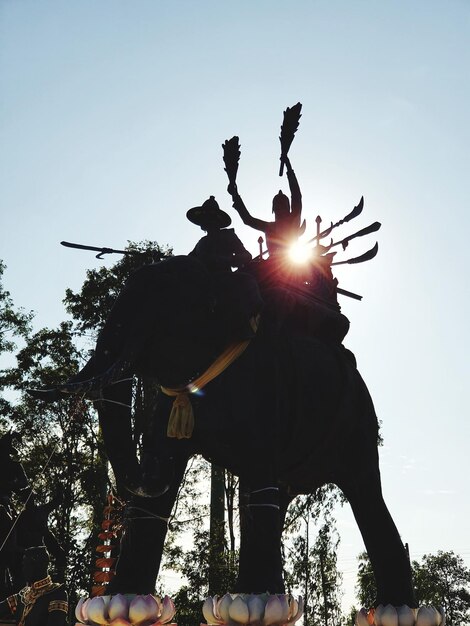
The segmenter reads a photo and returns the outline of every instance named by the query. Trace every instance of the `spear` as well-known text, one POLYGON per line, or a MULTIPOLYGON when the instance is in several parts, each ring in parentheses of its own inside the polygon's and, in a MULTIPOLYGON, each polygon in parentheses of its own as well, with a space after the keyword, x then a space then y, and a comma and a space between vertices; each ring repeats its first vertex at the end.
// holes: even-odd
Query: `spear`
POLYGON ((302 104, 299 102, 291 108, 288 107, 284 112, 283 122, 281 126, 281 133, 279 138, 281 145, 281 154, 280 159, 281 161, 279 173, 279 177, 283 175, 284 166, 284 162, 299 125, 299 121, 301 116, 301 112, 302 104))
POLYGON ((95 251, 99 253, 96 256, 97 259, 102 259, 104 254, 109 254, 116 253, 120 254, 129 255, 143 254, 144 253, 136 250, 119 250, 106 247, 99 247, 91 246, 64 241, 60 241, 61 245, 71 248, 78 249, 95 251))
POLYGON ((240 154, 241 154, 240 150, 239 137, 234 135, 230 140, 226 140, 222 145, 223 151, 223 158, 227 175, 231 186, 235 186, 240 154))

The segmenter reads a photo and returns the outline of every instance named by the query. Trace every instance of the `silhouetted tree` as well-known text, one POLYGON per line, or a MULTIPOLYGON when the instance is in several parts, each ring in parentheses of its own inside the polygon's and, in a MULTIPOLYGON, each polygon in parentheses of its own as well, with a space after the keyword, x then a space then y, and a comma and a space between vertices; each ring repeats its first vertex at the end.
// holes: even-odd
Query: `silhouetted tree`
POLYGON ((444 607, 446 614, 446 625, 451 626, 464 626, 470 624, 470 569, 465 566, 462 558, 452 551, 438 551, 436 555, 430 554, 424 555, 421 562, 413 561, 413 567, 414 579, 418 603, 444 607))

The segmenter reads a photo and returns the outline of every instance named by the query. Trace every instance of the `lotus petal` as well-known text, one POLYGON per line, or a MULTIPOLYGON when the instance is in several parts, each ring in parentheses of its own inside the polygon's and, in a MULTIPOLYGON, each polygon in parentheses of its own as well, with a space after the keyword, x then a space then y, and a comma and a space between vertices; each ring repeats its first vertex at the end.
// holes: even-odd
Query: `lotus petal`
POLYGON ((374 622, 375 626, 382 626, 382 624, 381 617, 384 610, 384 605, 380 604, 375 608, 374 613, 374 622))
POLYGON ((263 622, 265 626, 269 626, 273 624, 281 624, 284 612, 282 604, 277 595, 270 595, 267 600, 265 610, 263 622))
POLYGON ((214 613, 214 607, 215 603, 213 597, 208 597, 205 601, 202 608, 202 612, 204 617, 209 625, 220 624, 222 623, 221 620, 216 617, 214 613))
POLYGON ((230 594, 226 593, 218 602, 217 607, 217 613, 219 614, 220 618, 224 624, 227 624, 230 618, 229 615, 229 608, 232 602, 232 598, 230 594))
POLYGON ((110 626, 132 626, 128 620, 121 617, 117 617, 117 618, 113 620, 110 622, 110 626))
POLYGON ((446 622, 446 618, 445 611, 443 607, 438 607, 438 611, 440 615, 441 620, 439 626, 445 626, 446 622))
POLYGON ((161 598, 157 595, 153 595, 153 597, 158 607, 158 615, 160 616, 162 614, 163 606, 161 598))
POLYGON ((414 626, 415 622, 415 612, 411 608, 406 605, 402 605, 396 609, 398 617, 398 622, 399 626, 414 626))
POLYGON ((83 615, 82 611, 82 607, 85 601, 85 598, 80 598, 76 606, 75 611, 75 616, 78 621, 82 623, 86 623, 86 619, 83 615))
POLYGON ((298 607, 298 603, 293 596, 289 596, 288 602, 289 606, 288 620, 289 620, 297 613, 298 607))
POLYGON ((229 617, 233 620, 241 624, 249 624, 249 610, 247 605, 241 596, 236 596, 233 600, 228 609, 229 617))
POLYGON ((355 620, 355 625, 358 626, 369 626, 369 623, 367 617, 368 612, 366 609, 362 608, 357 612, 355 620))
POLYGON ((284 594, 277 594, 277 596, 281 604, 282 611, 282 618, 281 618, 283 625, 289 618, 289 608, 288 595, 284 594))
POLYGON ((396 609, 393 605, 388 604, 384 608, 383 612, 381 616, 382 624, 384 626, 398 626, 398 617, 396 609))
POLYGON ((91 598, 88 604, 87 609, 88 620, 90 620, 98 624, 105 625, 109 623, 109 621, 106 609, 105 603, 102 597, 98 595, 98 597, 91 598))
POLYGON ((128 614, 128 602, 125 596, 121 594, 117 594, 111 598, 108 608, 109 619, 112 621, 121 618, 127 620, 128 614))
POLYGON ((436 626, 440 626, 440 625, 442 618, 440 611, 435 607, 431 605, 430 610, 431 608, 434 613, 435 617, 435 624, 436 626))
POLYGON ((83 622, 86 623, 88 622, 88 606, 90 602, 91 598, 86 598, 81 607, 81 611, 83 618, 83 622))
POLYGON ((437 626, 440 620, 440 616, 434 607, 428 606, 423 606, 419 608, 416 621, 416 626, 437 626))
POLYGON ((157 603, 152 595, 138 595, 130 601, 129 610, 129 621, 133 624, 138 624, 145 621, 156 621, 159 616, 159 612, 157 603))
POLYGON ((258 594, 249 594, 246 601, 248 605, 249 615, 249 623, 252 624, 261 620, 263 616, 265 607, 265 600, 258 594))
POLYGON ((304 610, 304 604, 303 597, 299 595, 298 601, 295 601, 297 606, 297 611, 290 618, 288 622, 288 624, 293 624, 301 618, 303 614, 304 610))
POLYGON ((176 609, 174 604, 171 598, 167 594, 162 601, 162 605, 161 614, 158 621, 163 624, 170 622, 176 613, 176 609))

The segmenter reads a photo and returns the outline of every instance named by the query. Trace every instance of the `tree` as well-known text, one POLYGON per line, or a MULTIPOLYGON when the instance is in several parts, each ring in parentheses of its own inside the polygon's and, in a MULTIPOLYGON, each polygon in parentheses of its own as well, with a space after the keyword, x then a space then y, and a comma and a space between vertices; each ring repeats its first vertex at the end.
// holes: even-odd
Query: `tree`
POLYGON ((438 551, 436 555, 428 554, 423 556, 421 563, 413 561, 413 570, 418 604, 427 604, 444 607, 446 614, 446 622, 448 626, 464 626, 470 624, 470 569, 465 566, 462 558, 453 552, 438 551))
MULTIPOLYGON (((13 352, 16 347, 15 339, 19 338, 26 339, 31 329, 32 313, 27 313, 21 309, 15 309, 11 296, 9 291, 5 290, 3 286, 3 275, 6 269, 6 265, 0 259, 0 355, 13 352)), ((0 400, 0 425, 5 427, 9 424, 5 419, 5 415, 12 412, 11 405, 3 396, 0 400)), ((0 382, 0 392, 4 388, 0 382)))
MULTIPOLYGON (((452 551, 448 552, 438 551, 436 555, 429 554, 423 556, 421 562, 413 561, 412 566, 416 597, 418 605, 432 605, 436 607, 442 606, 446 613, 446 625, 451 626, 464 626, 470 624, 470 569, 465 567, 463 559, 452 551)), ((376 588, 371 565, 366 552, 360 554, 358 558, 359 562, 356 590, 358 599, 361 605, 366 608, 372 607, 375 600, 376 588)))
POLYGON ((336 626, 341 623, 341 576, 337 568, 337 549, 339 540, 332 511, 334 505, 340 497, 337 489, 329 484, 315 494, 299 497, 292 503, 286 521, 286 529, 294 538, 285 542, 285 577, 289 593, 296 589, 305 599, 304 622, 306 626, 336 626), (311 527, 313 523, 317 526, 317 534, 312 536, 311 527))
POLYGON ((368 608, 373 607, 376 599, 376 584, 371 562, 367 553, 368 552, 361 552, 358 557, 358 570, 356 588, 356 593, 361 607, 368 608))
MULTIPOLYGON (((65 301, 68 309, 76 318, 75 323, 65 321, 56 329, 42 329, 31 336, 30 329, 31 315, 15 311, 10 295, 0 287, 0 346, 3 351, 13 351, 16 345, 9 335, 23 338, 27 343, 16 355, 17 367, 0 370, 0 389, 11 389, 18 393, 18 402, 10 403, 5 400, 0 404, 0 414, 3 418, 3 423, 13 427, 23 435, 22 453, 25 469, 42 501, 48 499, 59 489, 64 495, 63 505, 52 514, 51 527, 68 555, 67 580, 69 584, 72 605, 77 594, 90 590, 94 542, 98 542, 98 534, 105 497, 110 485, 104 451, 99 433, 97 417, 92 406, 74 397, 56 404, 37 404, 24 392, 31 387, 51 387, 63 382, 76 372, 87 358, 85 351, 77 347, 76 339, 83 341, 85 334, 96 336, 127 276, 136 268, 164 254, 156 244, 145 242, 142 253, 127 255, 110 269, 90 270, 81 292, 75 294, 68 290, 65 301)), ((136 421, 142 421, 142 407, 153 394, 143 394, 144 381, 139 381, 136 394, 137 400, 136 421)), ((138 246, 130 244, 131 251, 137 252, 138 246)), ((4 265, 0 263, 0 277, 3 273, 4 265)), ((16 503, 19 512, 21 503, 16 503)))
MULTIPOLYGON (((23 436, 21 451, 24 466, 32 487, 42 501, 48 500, 60 493, 63 497, 63 502, 51 516, 50 524, 55 535, 67 554, 68 563, 66 579, 69 583, 73 581, 72 598, 90 588, 91 560, 92 555, 88 545, 96 537, 108 483, 108 477, 103 448, 98 436, 97 420, 94 410, 75 396, 58 404, 37 405, 25 392, 28 387, 37 386, 50 387, 68 378, 78 367, 80 353, 74 345, 70 322, 64 322, 56 329, 43 329, 30 336, 25 346, 16 355, 18 367, 3 370, 0 374, 0 384, 21 393, 20 399, 6 414, 11 425, 23 436)), ((20 503, 16 503, 17 512, 22 509, 20 503)))
POLYGON ((15 348, 14 337, 26 338, 31 328, 32 313, 27 313, 20 309, 15 309, 10 293, 3 288, 2 279, 6 266, 0 259, 0 354, 6 352, 12 352, 15 348))

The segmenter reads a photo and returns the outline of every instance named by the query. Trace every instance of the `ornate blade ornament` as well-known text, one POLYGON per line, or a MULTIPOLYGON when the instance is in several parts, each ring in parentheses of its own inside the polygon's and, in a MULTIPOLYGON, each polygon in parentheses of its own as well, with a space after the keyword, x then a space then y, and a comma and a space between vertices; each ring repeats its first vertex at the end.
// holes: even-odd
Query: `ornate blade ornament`
POLYGON ((312 243, 326 237, 330 235, 331 231, 335 228, 340 226, 348 222, 361 214, 364 206, 364 200, 363 196, 362 196, 357 206, 354 207, 352 211, 343 218, 337 222, 335 224, 331 223, 330 227, 318 234, 314 238, 310 239, 308 243, 312 243))
POLYGON ((240 150, 239 137, 234 135, 230 140, 226 140, 222 145, 223 151, 223 158, 227 175, 231 185, 235 185, 241 151, 240 150))
POLYGON ((71 248, 76 249, 88 250, 98 252, 96 256, 97 259, 102 259, 104 254, 111 254, 115 253, 127 255, 137 255, 142 253, 138 251, 126 250, 119 250, 106 247, 99 247, 91 246, 64 241, 60 241, 61 245, 71 248))
POLYGON ((366 236, 366 235, 370 234, 379 230, 382 224, 378 222, 375 222, 370 225, 345 238, 340 241, 334 243, 329 247, 334 247, 340 245, 342 246, 344 251, 346 249, 350 241, 358 237, 366 236))
POLYGON ((301 116, 301 112, 302 104, 299 102, 291 108, 288 107, 284 112, 283 122, 281 126, 281 133, 279 139, 280 139, 281 147, 280 165, 279 176, 283 176, 284 164, 284 160, 287 155, 299 125, 299 121, 301 116))
POLYGON ((352 258, 344 261, 333 262, 331 265, 333 266, 345 264, 356 264, 368 261, 372 259, 377 255, 378 249, 378 241, 370 250, 369 250, 363 254, 357 257, 352 258))

